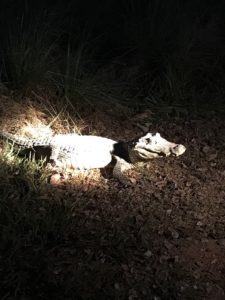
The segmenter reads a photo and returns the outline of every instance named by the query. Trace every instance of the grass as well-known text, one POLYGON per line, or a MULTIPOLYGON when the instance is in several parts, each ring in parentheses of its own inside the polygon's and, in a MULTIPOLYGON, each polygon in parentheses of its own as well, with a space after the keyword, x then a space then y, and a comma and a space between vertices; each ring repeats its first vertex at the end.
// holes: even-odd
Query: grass
POLYGON ((38 162, 33 158, 25 158, 19 157, 19 152, 16 147, 11 145, 6 145, 3 149, 1 153, 1 165, 3 166, 1 170, 2 183, 7 184, 9 178, 14 178, 16 182, 18 178, 18 183, 23 183, 21 187, 29 188, 29 190, 34 191, 38 190, 38 188, 41 188, 42 184, 47 183, 48 172, 45 171, 45 167, 46 165, 45 160, 39 160, 38 162), (12 174, 8 176, 8 172, 12 174))
POLYGON ((41 283, 44 279, 46 270, 44 267, 48 260, 48 251, 50 246, 58 243, 62 243, 65 238, 64 233, 68 224, 67 208, 60 199, 53 199, 43 192, 43 188, 47 186, 48 178, 48 173, 43 166, 43 161, 37 162, 33 160, 21 159, 7 147, 1 153, 0 191, 1 195, 0 211, 1 253, 1 277, 4 278, 1 282, 1 298, 7 299, 12 297, 14 299, 27 299, 27 297, 40 297, 42 292, 38 291, 41 283))
POLYGON ((56 47, 57 37, 50 36, 49 31, 50 21, 46 22, 45 18, 40 16, 30 16, 29 21, 27 15, 22 15, 16 19, 16 22, 9 29, 7 40, 5 41, 4 48, 3 64, 4 68, 4 74, 5 80, 10 87, 14 89, 31 89, 38 85, 45 85, 46 83, 50 84, 49 75, 49 71, 55 67, 56 67, 57 57, 54 58, 54 54, 56 47), (28 25, 32 18, 32 26, 28 25))
MULTIPOLYGON (((83 12, 87 21, 81 30, 77 22, 69 12, 71 8, 58 6, 50 11, 51 6, 44 8, 40 6, 35 13, 28 5, 24 11, 20 9, 15 17, 12 13, 6 21, 8 30, 2 45, 2 82, 10 88, 26 91, 35 90, 39 87, 44 87, 55 92, 65 104, 70 103, 74 106, 79 105, 98 107, 103 110, 115 105, 118 112, 128 107, 137 111, 148 109, 164 116, 204 110, 211 108, 222 110, 222 96, 217 96, 224 93, 224 71, 222 67, 223 54, 222 35, 219 21, 213 15, 207 26, 202 22, 211 9, 210 5, 205 5, 201 15, 194 12, 191 4, 182 6, 176 2, 165 7, 163 1, 136 4, 132 1, 128 1, 127 5, 120 7, 124 14, 118 15, 118 25, 113 24, 113 20, 108 16, 108 28, 113 28, 110 37, 105 30, 98 34, 100 29, 104 27, 103 19, 106 23, 106 17, 101 15, 110 11, 94 8, 99 15, 90 17, 87 10, 83 12), (121 46, 117 50, 113 48, 114 54, 106 47, 108 42, 110 46, 113 41, 121 46), (57 10, 63 9, 60 18, 57 10), (70 15, 65 21, 64 13, 70 15)), ((113 13, 115 7, 110 3, 113 13)), ((201 8, 201 0, 197 6, 201 8)))

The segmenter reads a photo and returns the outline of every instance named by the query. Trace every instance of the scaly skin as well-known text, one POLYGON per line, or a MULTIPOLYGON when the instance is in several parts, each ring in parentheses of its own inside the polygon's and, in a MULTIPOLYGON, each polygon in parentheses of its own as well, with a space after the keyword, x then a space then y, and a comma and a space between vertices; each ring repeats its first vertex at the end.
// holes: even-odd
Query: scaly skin
POLYGON ((112 157, 116 158, 116 163, 113 172, 114 177, 118 178, 124 185, 128 183, 127 179, 124 179, 123 171, 134 163, 141 161, 148 161, 154 158, 171 155, 176 156, 180 156, 185 152, 186 148, 182 145, 169 142, 161 137, 159 133, 154 134, 148 133, 144 137, 127 142, 117 142, 107 138, 96 136, 80 136, 76 134, 58 134, 41 138, 34 139, 28 139, 20 136, 5 132, 0 132, 0 136, 9 140, 23 148, 44 147, 51 147, 51 155, 50 159, 54 164, 56 166, 81 169, 105 168, 112 161, 112 157))

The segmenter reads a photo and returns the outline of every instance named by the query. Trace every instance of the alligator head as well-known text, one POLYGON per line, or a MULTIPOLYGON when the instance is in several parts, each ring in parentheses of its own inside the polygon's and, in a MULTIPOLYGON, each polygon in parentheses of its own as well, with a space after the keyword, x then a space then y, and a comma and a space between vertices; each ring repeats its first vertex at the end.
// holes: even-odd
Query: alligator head
POLYGON ((179 156, 183 154, 186 150, 186 147, 181 144, 177 144, 170 142, 163 138, 161 136, 159 133, 154 134, 150 133, 147 133, 146 135, 140 138, 135 142, 133 144, 133 150, 135 154, 143 160, 147 160, 163 156, 179 156))

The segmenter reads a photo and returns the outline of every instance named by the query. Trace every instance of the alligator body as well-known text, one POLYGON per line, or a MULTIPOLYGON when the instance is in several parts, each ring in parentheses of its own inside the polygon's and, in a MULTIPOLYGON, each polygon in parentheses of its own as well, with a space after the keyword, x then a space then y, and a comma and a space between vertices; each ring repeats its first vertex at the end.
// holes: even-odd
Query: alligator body
POLYGON ((183 154, 186 149, 184 145, 172 143, 161 137, 159 133, 154 134, 150 133, 131 141, 125 142, 118 142, 107 138, 96 136, 82 136, 75 134, 58 134, 51 136, 35 139, 28 139, 20 136, 5 132, 1 132, 0 136, 12 142, 22 148, 49 147, 51 151, 50 161, 57 167, 80 169, 88 169, 103 168, 110 164, 114 156, 116 163, 113 170, 113 175, 119 179, 122 183, 127 184, 127 179, 124 178, 123 171, 134 164, 141 161, 148 161, 154 158, 173 155, 174 156, 179 156, 183 154))

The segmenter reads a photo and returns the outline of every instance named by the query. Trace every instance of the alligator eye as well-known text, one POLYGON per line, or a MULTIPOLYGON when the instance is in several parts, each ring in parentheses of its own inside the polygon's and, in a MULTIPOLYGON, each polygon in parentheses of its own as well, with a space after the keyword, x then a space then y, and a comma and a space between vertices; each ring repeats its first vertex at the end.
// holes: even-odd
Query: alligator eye
POLYGON ((151 143, 151 139, 150 138, 146 138, 146 144, 150 144, 151 143))

